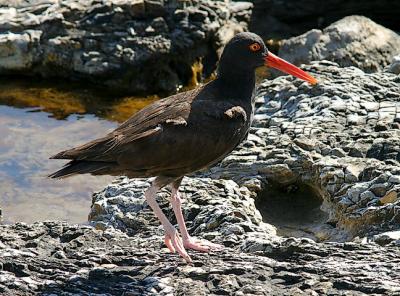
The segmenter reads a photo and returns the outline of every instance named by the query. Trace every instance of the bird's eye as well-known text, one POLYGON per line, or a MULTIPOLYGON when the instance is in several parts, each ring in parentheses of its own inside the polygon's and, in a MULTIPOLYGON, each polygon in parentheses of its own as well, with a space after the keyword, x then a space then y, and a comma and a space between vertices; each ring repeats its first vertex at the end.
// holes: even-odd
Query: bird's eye
POLYGON ((261 48, 260 44, 258 43, 251 43, 253 44, 249 45, 249 49, 254 52, 256 52, 260 50, 261 48))

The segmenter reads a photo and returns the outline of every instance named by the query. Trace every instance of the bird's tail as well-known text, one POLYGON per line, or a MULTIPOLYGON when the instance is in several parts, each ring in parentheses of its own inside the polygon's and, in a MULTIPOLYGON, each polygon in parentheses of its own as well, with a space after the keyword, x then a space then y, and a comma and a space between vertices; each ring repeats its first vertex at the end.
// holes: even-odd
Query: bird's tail
POLYGON ((89 173, 95 175, 99 175, 108 173, 116 164, 108 162, 95 161, 77 160, 73 160, 68 163, 61 169, 49 175, 48 177, 53 178, 64 178, 72 176, 72 175, 89 173))

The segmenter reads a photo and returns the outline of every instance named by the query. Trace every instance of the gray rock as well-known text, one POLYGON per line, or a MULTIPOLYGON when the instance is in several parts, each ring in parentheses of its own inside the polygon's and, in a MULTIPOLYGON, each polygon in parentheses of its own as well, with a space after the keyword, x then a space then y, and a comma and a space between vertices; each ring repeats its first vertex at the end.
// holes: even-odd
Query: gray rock
POLYGON ((398 13, 400 9, 400 3, 396 1, 384 0, 382 1, 368 0, 363 1, 361 6, 359 1, 355 0, 325 0, 321 6, 321 2, 312 0, 303 1, 293 0, 267 0, 252 0, 254 7, 250 26, 250 30, 261 35, 264 39, 277 38, 287 38, 299 35, 311 29, 321 29, 342 18, 354 14, 366 16, 379 23, 395 31, 399 32, 398 13))
POLYGON ((398 167, 399 157, 399 129, 393 126, 396 116, 386 118, 387 131, 376 131, 377 118, 370 117, 372 113, 400 112, 397 106, 400 98, 400 82, 396 75, 383 72, 367 74, 354 67, 340 68, 337 64, 326 61, 312 63, 304 69, 312 71, 321 83, 314 87, 288 76, 261 83, 257 100, 256 119, 250 134, 255 134, 265 142, 251 142, 251 138, 214 168, 205 175, 216 178, 231 178, 239 184, 245 184, 251 176, 264 183, 281 183, 284 187, 294 183, 307 184, 315 188, 324 203, 323 208, 339 229, 346 229, 345 233, 332 231, 326 236, 336 240, 347 240, 357 235, 361 236, 395 228, 400 218, 397 196, 398 189, 393 188, 400 174, 398 167), (348 114, 355 114, 364 119, 356 122, 348 122, 348 114), (336 108, 338 101, 345 108, 336 108), (311 110, 309 114, 304 114, 304 109, 311 110), (271 110, 270 106, 282 106, 271 110), (250 155, 258 156, 255 161, 250 155), (326 98, 332 98, 327 103, 326 98))
POLYGON ((400 74, 400 55, 396 55, 398 56, 393 57, 393 59, 391 63, 385 70, 394 74, 400 74))
POLYGON ((393 242, 398 241, 400 242, 400 231, 388 231, 390 232, 386 232, 373 236, 373 241, 380 245, 386 245, 393 242))
POLYGON ((302 35, 288 39, 283 41, 279 53, 281 57, 297 65, 310 63, 310 61, 323 60, 328 60, 333 61, 344 67, 355 66, 367 72, 375 72, 382 69, 392 62, 393 57, 400 52, 400 36, 394 32, 380 25, 365 17, 359 16, 350 16, 342 19, 321 30, 314 29, 302 35))
POLYGON ((3 4, 0 10, 0 75, 12 74, 47 77, 60 77, 79 81, 86 80, 123 92, 150 93, 170 93, 187 84, 194 74, 191 66, 199 59, 203 59, 204 67, 202 75, 207 76, 214 70, 217 54, 231 36, 246 29, 252 7, 252 3, 236 3, 209 0, 205 1, 171 1, 141 0, 129 1, 125 0, 89 1, 66 0, 58 1, 35 1, 21 0, 3 4))
POLYGON ((0 225, 0 237, 4 245, 0 249, 0 290, 2 295, 82 295, 89 294, 114 295, 221 295, 363 295, 367 294, 382 295, 395 295, 399 292, 400 252, 398 247, 391 246, 381 247, 375 244, 333 243, 317 244, 308 239, 287 239, 273 240, 254 237, 244 240, 241 247, 229 247, 219 253, 206 254, 192 251, 193 265, 182 264, 177 256, 167 253, 165 249, 160 249, 162 236, 157 227, 151 227, 145 232, 130 237, 119 231, 111 228, 104 232, 85 226, 69 225, 65 223, 49 221, 30 225, 19 223, 12 225, 0 225))
MULTIPOLYGON (((225 251, 207 254, 189 251, 194 262, 192 266, 181 263, 180 258, 163 248, 163 230, 142 196, 150 180, 120 178, 94 195, 90 219, 91 226, 78 226, 60 222, 46 222, 29 225, 22 223, 0 226, 0 294, 5 295, 63 294, 80 295, 100 293, 104 295, 128 294, 133 295, 252 295, 399 295, 400 252, 397 237, 378 239, 380 233, 399 230, 400 210, 397 194, 400 190, 398 156, 395 139, 400 137, 400 131, 392 125, 397 117, 386 117, 388 130, 376 131, 377 118, 368 116, 372 113, 398 112, 397 104, 400 100, 400 82, 398 76, 387 72, 368 74, 354 67, 341 68, 333 62, 321 61, 304 67, 319 79, 320 84, 312 86, 288 76, 261 82, 258 91, 256 114, 260 119, 253 125, 247 140, 230 155, 211 169, 185 178, 181 190, 184 199, 183 211, 190 234, 225 245, 225 251), (296 211, 282 210, 286 213, 274 223, 262 208, 280 209, 286 200, 296 211), (347 118, 351 112, 367 119, 349 123, 347 118), (347 108, 330 108, 338 101, 347 108), (347 152, 356 147, 360 153, 354 156, 347 152), (305 221, 309 215, 315 219, 305 221)), ((157 195, 160 206, 171 221, 175 222, 169 199, 169 192, 165 189, 157 195)), ((93 51, 88 57, 97 58, 98 54, 93 51)))

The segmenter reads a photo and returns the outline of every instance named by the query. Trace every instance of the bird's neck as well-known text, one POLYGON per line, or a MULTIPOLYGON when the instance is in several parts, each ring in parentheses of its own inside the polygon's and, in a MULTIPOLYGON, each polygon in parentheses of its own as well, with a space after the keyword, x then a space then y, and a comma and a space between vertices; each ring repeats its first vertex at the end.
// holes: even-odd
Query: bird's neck
POLYGON ((254 94, 255 86, 255 71, 251 69, 247 69, 240 71, 236 69, 229 69, 229 67, 225 67, 219 69, 217 77, 217 81, 222 87, 225 96, 234 99, 251 100, 254 94))

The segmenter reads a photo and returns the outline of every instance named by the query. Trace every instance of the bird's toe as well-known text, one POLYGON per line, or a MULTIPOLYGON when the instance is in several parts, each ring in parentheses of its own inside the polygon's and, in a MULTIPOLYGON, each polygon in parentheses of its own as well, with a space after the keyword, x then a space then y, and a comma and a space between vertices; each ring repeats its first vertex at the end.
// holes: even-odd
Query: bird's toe
POLYGON ((191 257, 188 254, 184 246, 184 244, 180 236, 179 235, 178 231, 175 230, 174 232, 165 234, 165 238, 164 241, 169 250, 173 253, 177 252, 181 257, 183 257, 186 262, 191 263, 192 261, 191 257))
POLYGON ((184 248, 191 249, 203 252, 218 251, 222 250, 224 246, 217 244, 213 243, 209 241, 192 237, 189 238, 183 241, 184 248))

